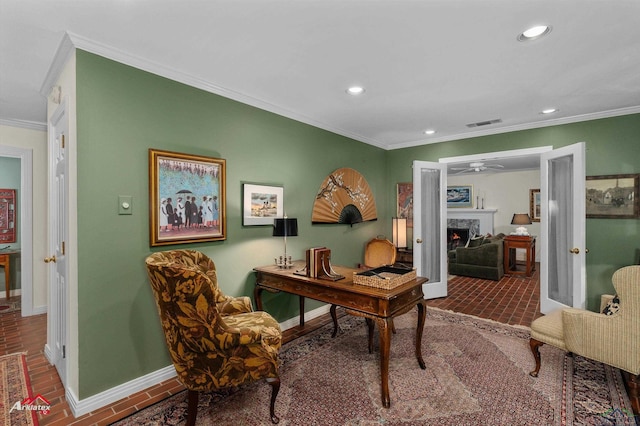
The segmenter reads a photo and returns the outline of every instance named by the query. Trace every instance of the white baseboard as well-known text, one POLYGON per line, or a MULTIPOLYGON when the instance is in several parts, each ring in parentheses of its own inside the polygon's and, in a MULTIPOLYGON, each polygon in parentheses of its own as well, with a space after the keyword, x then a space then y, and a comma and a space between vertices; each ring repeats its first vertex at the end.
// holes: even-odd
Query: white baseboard
MULTIPOLYGON (((144 390, 176 376, 176 374, 173 364, 160 369, 87 398, 79 400, 77 396, 67 389, 65 393, 66 398, 74 417, 78 417, 116 402, 133 394, 144 390)), ((330 305, 324 305, 320 307, 305 313, 305 320, 307 321, 328 313, 330 309, 330 305)), ((286 330, 298 326, 300 317, 296 316, 279 324, 282 330, 286 330)), ((49 358, 49 352, 47 347, 45 347, 45 355, 49 358)))

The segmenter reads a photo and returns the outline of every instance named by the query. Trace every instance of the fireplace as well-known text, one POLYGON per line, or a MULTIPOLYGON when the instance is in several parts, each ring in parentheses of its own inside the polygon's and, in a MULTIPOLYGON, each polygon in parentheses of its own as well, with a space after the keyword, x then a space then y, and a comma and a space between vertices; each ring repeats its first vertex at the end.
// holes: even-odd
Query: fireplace
POLYGON ((459 246, 465 246, 469 238, 469 232, 470 232, 468 228, 447 228, 447 250, 453 250, 459 246))

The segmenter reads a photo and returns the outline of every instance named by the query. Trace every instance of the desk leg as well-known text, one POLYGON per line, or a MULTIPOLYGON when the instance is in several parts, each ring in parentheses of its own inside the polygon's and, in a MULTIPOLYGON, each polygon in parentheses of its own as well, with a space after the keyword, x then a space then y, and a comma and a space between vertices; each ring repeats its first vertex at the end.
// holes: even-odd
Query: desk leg
POLYGON ((426 365, 423 359, 422 354, 421 345, 426 316, 426 300, 422 300, 417 304, 418 310, 418 321, 416 333, 416 355, 419 365, 422 370, 426 369, 426 365))
POLYGON ((384 408, 390 408, 389 383, 388 384, 389 377, 389 360, 390 354, 391 332, 391 318, 379 318, 375 321, 379 324, 380 342, 380 356, 381 378, 381 383, 382 403, 384 408))
POLYGON ((304 327, 305 317, 304 319, 305 313, 305 300, 304 296, 299 296, 299 324, 301 328, 304 327))

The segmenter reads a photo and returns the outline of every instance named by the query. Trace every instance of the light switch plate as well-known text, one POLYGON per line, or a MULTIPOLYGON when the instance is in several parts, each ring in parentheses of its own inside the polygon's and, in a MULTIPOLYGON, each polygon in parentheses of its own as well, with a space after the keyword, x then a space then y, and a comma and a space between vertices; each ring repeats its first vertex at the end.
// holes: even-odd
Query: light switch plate
POLYGON ((119 196, 118 199, 118 214, 121 215, 131 215, 133 210, 132 205, 132 196, 119 196))

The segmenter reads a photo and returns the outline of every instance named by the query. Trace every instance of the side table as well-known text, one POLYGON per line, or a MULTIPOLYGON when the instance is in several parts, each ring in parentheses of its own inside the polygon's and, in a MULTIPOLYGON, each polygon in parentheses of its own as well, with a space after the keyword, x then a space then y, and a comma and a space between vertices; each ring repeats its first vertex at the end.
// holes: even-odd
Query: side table
POLYGON ((509 235, 504 238, 504 273, 510 275, 523 275, 530 277, 535 269, 535 252, 536 236, 509 235), (516 261, 516 249, 522 249, 526 250, 526 262, 523 269, 516 261))

